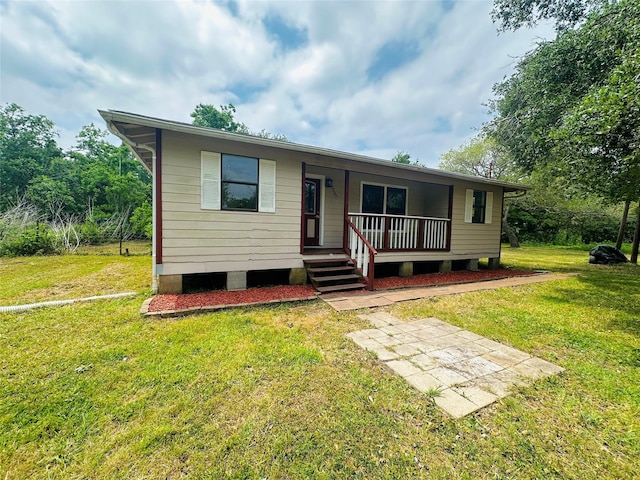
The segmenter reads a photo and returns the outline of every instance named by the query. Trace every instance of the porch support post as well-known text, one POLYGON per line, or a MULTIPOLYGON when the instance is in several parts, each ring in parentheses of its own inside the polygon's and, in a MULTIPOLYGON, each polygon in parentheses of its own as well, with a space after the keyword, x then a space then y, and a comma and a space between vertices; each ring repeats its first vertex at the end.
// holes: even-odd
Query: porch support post
POLYGON ((306 168, 306 163, 302 161, 301 168, 301 173, 302 177, 301 184, 301 218, 300 241, 300 255, 304 254, 304 247, 306 235, 305 214, 304 216, 305 202, 305 190, 306 168))
POLYGON ((346 253, 348 250, 348 232, 346 220, 348 219, 348 211, 349 189, 350 170, 345 170, 344 183, 344 191, 343 214, 343 249, 346 253))
POLYGON ((451 235, 453 219, 452 220, 453 204, 454 189, 453 185, 449 185, 449 195, 448 216, 449 220, 447 223, 447 227, 446 250, 449 251, 451 250, 451 235))

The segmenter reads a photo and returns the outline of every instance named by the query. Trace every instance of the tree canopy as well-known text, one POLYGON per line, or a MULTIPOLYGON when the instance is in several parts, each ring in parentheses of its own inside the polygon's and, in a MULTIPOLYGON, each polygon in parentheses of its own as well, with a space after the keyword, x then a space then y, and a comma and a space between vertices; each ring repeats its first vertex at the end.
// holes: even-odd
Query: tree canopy
POLYGON ((251 131, 244 123, 235 121, 236 108, 233 104, 221 105, 219 109, 210 104, 201 104, 197 105, 191 115, 194 125, 212 128, 270 139, 282 141, 289 141, 284 134, 273 134, 263 129, 259 131, 251 131))
MULTIPOLYGON (((516 28, 542 18, 554 18, 560 25, 569 26, 569 19, 574 19, 573 29, 563 29, 553 41, 543 42, 520 60, 513 75, 494 87, 497 98, 490 102, 496 117, 485 126, 485 132, 509 152, 516 164, 529 174, 541 169, 552 170, 556 178, 565 180, 568 194, 572 191, 581 196, 597 194, 610 203, 640 200, 640 159, 638 155, 640 124, 639 90, 640 76, 638 55, 640 51, 640 3, 635 0, 590 1, 496 0, 494 12, 506 6, 515 8, 509 15, 502 13, 503 28, 516 28)), ((632 260, 637 259, 638 237, 632 251, 632 260)))
POLYGON ((13 215, 3 215, 16 209, 29 213, 29 218, 44 225, 55 224, 75 225, 79 237, 88 242, 104 239, 114 233, 114 224, 118 224, 120 238, 127 233, 124 229, 130 227, 131 233, 146 236, 151 217, 136 210, 147 209, 151 199, 151 177, 125 145, 115 146, 107 141, 107 133, 92 124, 82 128, 77 137, 76 145, 65 152, 56 143, 57 136, 54 123, 44 116, 27 114, 23 108, 15 104, 0 107, 0 242, 12 233, 21 234, 10 225, 13 215), (132 220, 145 224, 131 225, 132 220))
POLYGON ((248 134, 248 127, 243 123, 235 121, 234 116, 236 112, 236 108, 233 104, 221 105, 219 109, 212 105, 199 103, 191 114, 194 125, 219 129, 231 132, 243 133, 248 134))
POLYGON ((491 14, 493 20, 500 23, 499 30, 504 31, 533 26, 542 20, 554 20, 557 31, 569 29, 585 19, 590 12, 597 11, 609 2, 609 0, 494 0, 494 7, 491 14))
POLYGON ((505 180, 514 181, 518 180, 518 176, 514 168, 513 162, 506 150, 500 148, 494 139, 480 135, 473 138, 464 144, 443 154, 438 168, 449 171, 487 178, 491 178, 505 180))

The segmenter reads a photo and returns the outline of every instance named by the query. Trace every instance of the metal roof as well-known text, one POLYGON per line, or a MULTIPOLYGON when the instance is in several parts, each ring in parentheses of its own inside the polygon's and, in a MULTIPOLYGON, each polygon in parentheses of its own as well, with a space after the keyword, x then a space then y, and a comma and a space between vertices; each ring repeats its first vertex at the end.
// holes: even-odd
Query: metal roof
POLYGON ((380 166, 393 170, 407 170, 444 178, 461 180, 503 187, 506 192, 523 191, 530 190, 529 186, 511 182, 507 182, 440 170, 417 165, 402 164, 372 157, 313 146, 224 131, 217 129, 189 124, 115 110, 98 110, 111 132, 119 137, 130 146, 141 162, 151 171, 153 154, 156 148, 156 129, 159 129, 259 146, 268 147, 340 159, 360 163, 380 166))

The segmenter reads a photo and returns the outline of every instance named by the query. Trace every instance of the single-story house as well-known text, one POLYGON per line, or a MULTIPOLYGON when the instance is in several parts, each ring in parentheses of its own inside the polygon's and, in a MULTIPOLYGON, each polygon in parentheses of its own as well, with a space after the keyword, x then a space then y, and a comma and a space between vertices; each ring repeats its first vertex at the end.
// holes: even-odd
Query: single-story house
POLYGON ((228 289, 243 289, 256 272, 280 278, 286 272, 288 283, 299 284, 311 279, 320 291, 331 291, 360 287, 374 288, 376 268, 396 268, 399 275, 410 275, 427 264, 448 272, 454 266, 475 270, 479 259, 488 259, 489 268, 497 268, 500 262, 502 209, 505 193, 525 191, 527 187, 518 184, 481 178, 311 146, 234 133, 118 111, 100 110, 109 130, 122 139, 153 176, 153 288, 161 293, 182 293, 186 282, 198 277, 218 276, 228 289))

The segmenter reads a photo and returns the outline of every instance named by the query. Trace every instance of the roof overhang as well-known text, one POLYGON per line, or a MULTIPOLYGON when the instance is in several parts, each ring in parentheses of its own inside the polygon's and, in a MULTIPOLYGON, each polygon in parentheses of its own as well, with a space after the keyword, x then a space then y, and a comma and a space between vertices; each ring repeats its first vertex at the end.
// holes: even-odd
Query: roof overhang
POLYGON ((234 141, 246 144, 280 149, 339 159, 371 165, 375 165, 394 170, 407 170, 447 179, 467 181, 502 187, 505 192, 523 192, 529 190, 529 186, 511 182, 507 182, 451 172, 415 165, 403 164, 356 154, 318 147, 223 131, 216 129, 140 115, 126 112, 110 110, 98 110, 111 132, 120 138, 129 146, 140 161, 151 171, 153 167, 153 156, 156 150, 156 130, 164 130, 222 140, 234 141))

